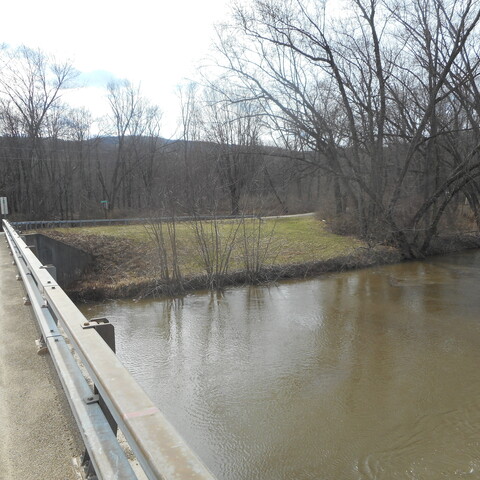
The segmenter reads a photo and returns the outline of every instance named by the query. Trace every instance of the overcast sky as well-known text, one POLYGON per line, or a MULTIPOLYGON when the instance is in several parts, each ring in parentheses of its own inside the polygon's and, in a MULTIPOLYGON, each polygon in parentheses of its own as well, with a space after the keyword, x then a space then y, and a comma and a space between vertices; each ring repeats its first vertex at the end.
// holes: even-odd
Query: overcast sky
POLYGON ((165 135, 173 135, 178 102, 175 91, 184 78, 193 78, 196 70, 206 56, 214 33, 213 25, 227 18, 229 0, 128 0, 83 0, 79 2, 67 2, 63 0, 16 0, 2 2, 2 25, 0 42, 15 46, 23 44, 31 48, 39 48, 62 59, 68 59, 81 73, 81 81, 91 86, 83 92, 67 99, 76 106, 86 106, 95 116, 105 112, 104 87, 109 80, 115 78, 125 78, 136 84, 141 81, 142 92, 164 111, 165 135))

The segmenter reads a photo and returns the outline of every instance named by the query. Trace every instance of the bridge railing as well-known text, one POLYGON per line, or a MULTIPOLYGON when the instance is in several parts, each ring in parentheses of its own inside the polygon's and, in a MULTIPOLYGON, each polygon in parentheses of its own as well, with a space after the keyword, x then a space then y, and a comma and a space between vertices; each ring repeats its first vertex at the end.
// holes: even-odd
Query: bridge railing
MULTIPOLYGON (((160 222, 168 222, 172 221, 172 217, 144 217, 146 218, 100 219, 64 220, 42 220, 24 221, 10 222, 14 228, 25 231, 30 230, 47 229, 53 228, 74 227, 100 226, 115 225, 125 225, 146 224, 160 222)), ((228 215, 215 216, 205 215, 197 216, 180 216, 174 217, 176 222, 180 222, 218 220, 237 220, 240 218, 258 218, 253 215, 234 216, 228 215)))
POLYGON ((3 220, 3 226, 13 257, 23 281, 43 338, 58 373, 96 475, 100 479, 133 479, 137 478, 100 405, 99 398, 103 400, 109 412, 119 427, 148 479, 179 480, 214 480, 212 475, 120 362, 112 350, 74 304, 13 228, 8 221, 3 220), (95 387, 95 391, 85 377, 73 354, 69 343, 81 361, 95 387))

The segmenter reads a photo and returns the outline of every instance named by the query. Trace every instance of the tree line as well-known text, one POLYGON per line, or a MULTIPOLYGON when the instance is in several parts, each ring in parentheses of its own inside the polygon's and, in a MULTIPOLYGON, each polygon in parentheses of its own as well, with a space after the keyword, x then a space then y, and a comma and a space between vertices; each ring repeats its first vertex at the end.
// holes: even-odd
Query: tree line
POLYGON ((261 123, 246 119, 226 103, 221 106, 206 98, 206 94, 193 86, 185 88, 181 98, 183 132, 178 139, 164 139, 161 133, 161 110, 142 95, 141 90, 126 80, 110 82, 106 93, 110 111, 101 121, 101 128, 95 134, 92 127, 96 121, 87 110, 70 108, 62 99, 62 91, 75 85, 75 71, 70 64, 58 64, 44 52, 23 47, 3 52, 0 80, 0 195, 8 197, 10 209, 15 218, 42 219, 65 219, 101 216, 127 216, 176 212, 177 216, 195 213, 217 213, 237 215, 244 210, 277 213, 291 209, 311 209, 318 201, 320 176, 311 178, 270 147, 265 147, 260 140, 261 123), (207 104, 208 121, 199 115, 207 104), (298 182, 292 187, 291 179, 298 182))
POLYGON ((0 80, 0 192, 11 199, 14 212, 34 218, 50 215, 66 217, 98 214, 100 200, 108 207, 105 213, 166 209, 177 212, 225 211, 236 215, 247 209, 281 212, 303 211, 314 208, 352 234, 398 246, 407 258, 423 255, 439 232, 460 230, 466 208, 478 228, 480 224, 479 182, 480 168, 479 9, 475 0, 347 0, 341 10, 332 10, 331 3, 317 0, 254 0, 233 6, 230 24, 218 26, 214 68, 206 69, 201 83, 181 90, 182 130, 181 140, 164 140, 161 135, 161 112, 126 80, 108 85, 109 114, 103 135, 91 135, 92 117, 87 111, 70 109, 61 103, 61 91, 75 78, 71 65, 54 63, 47 55, 25 48, 3 52, 0 80))

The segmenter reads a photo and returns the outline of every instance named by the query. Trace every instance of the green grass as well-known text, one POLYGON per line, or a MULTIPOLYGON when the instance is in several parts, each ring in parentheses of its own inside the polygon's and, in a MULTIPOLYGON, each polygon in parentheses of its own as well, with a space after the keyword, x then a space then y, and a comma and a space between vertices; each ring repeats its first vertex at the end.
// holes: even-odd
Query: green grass
MULTIPOLYGON (((316 219, 312 216, 268 219, 260 221, 246 219, 243 225, 231 220, 216 221, 221 245, 219 251, 225 255, 234 235, 235 239, 230 260, 229 271, 241 270, 244 266, 245 249, 251 252, 255 250, 262 256, 264 265, 290 265, 321 261, 350 254, 357 248, 363 246, 363 242, 352 237, 344 237, 330 233, 323 222, 316 219)), ((103 238, 111 241, 117 239, 135 246, 136 253, 142 253, 152 261, 155 257, 155 245, 148 225, 130 225, 126 226, 109 226, 56 229, 52 231, 61 235, 63 240, 88 250, 90 246, 95 254, 95 238, 103 238)), ((176 233, 177 247, 180 269, 183 275, 188 276, 205 273, 205 268, 193 222, 176 223, 176 233)), ((214 240, 215 225, 209 221, 202 222, 204 237, 210 246, 214 240)))
POLYGON ((72 298, 83 301, 96 301, 115 298, 138 298, 155 295, 181 295, 191 290, 221 287, 229 285, 274 281, 284 278, 303 277, 327 272, 401 261, 401 257, 395 249, 383 245, 372 249, 357 238, 332 234, 324 222, 312 216, 283 217, 262 219, 226 220, 177 223, 175 230, 179 276, 172 275, 172 245, 168 238, 169 224, 161 224, 166 240, 166 249, 159 249, 152 235, 152 225, 109 226, 72 228, 47 230, 42 233, 90 253, 96 258, 89 269, 68 291, 72 298), (201 247, 202 242, 208 253, 221 261, 205 263, 205 252, 201 247), (228 268, 218 268, 226 256, 228 257, 228 268), (166 256, 167 276, 163 260, 166 256), (198 229, 204 233, 199 240, 198 229))
POLYGON ((317 220, 313 217, 295 217, 278 219, 275 225, 274 236, 279 249, 278 264, 292 264, 323 260, 345 255, 349 254, 358 247, 364 246, 364 243, 355 238, 336 235, 328 231, 324 222, 317 220))

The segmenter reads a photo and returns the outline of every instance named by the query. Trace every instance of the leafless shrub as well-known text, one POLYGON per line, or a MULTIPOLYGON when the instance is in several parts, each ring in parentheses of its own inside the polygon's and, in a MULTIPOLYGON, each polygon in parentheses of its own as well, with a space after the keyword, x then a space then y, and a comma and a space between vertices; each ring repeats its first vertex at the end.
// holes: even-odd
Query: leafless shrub
POLYGON ((228 274, 232 253, 236 245, 237 237, 241 222, 231 221, 223 221, 214 216, 213 219, 204 220, 199 216, 195 216, 192 225, 194 236, 200 257, 207 276, 208 284, 210 288, 217 288, 222 286, 224 277, 228 274))
POLYGON ((268 226, 266 231, 266 221, 259 217, 251 219, 242 219, 241 223, 242 227, 241 244, 243 264, 243 268, 249 281, 256 281, 260 279, 261 275, 267 264, 267 260, 271 255, 271 248, 275 230, 276 222, 268 226))
POLYGON ((183 277, 181 272, 177 244, 177 224, 175 216, 173 214, 167 222, 160 218, 153 220, 145 226, 147 233, 154 244, 157 257, 156 267, 158 280, 162 285, 162 289, 168 291, 177 292, 182 290, 183 281, 183 277))

